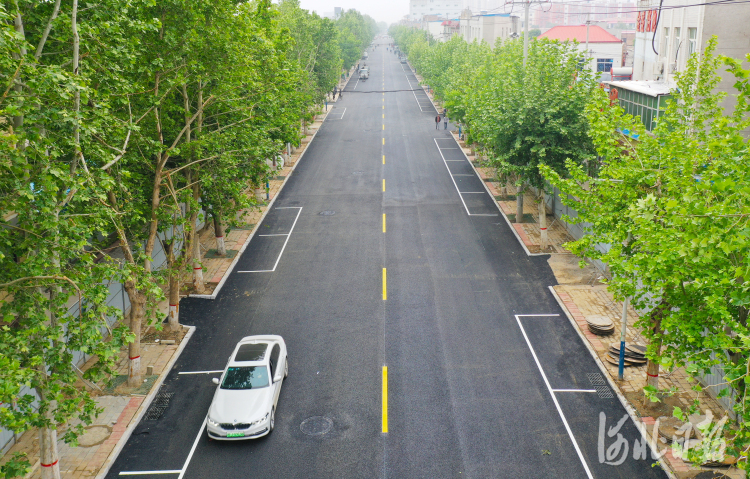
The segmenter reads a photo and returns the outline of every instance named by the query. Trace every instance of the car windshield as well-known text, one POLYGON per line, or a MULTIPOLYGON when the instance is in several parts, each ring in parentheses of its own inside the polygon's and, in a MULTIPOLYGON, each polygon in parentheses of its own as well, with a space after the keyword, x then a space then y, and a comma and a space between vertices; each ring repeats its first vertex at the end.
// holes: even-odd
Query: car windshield
POLYGON ((221 386, 222 389, 254 389, 267 387, 269 383, 268 371, 265 366, 250 366, 248 367, 229 367, 221 386))

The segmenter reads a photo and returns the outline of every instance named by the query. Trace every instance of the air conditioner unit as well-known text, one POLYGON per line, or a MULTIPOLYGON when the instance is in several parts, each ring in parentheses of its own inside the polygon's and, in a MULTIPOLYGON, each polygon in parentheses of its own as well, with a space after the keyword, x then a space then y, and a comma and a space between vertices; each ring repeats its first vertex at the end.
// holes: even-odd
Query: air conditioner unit
POLYGON ((672 73, 676 71, 677 69, 677 63, 675 62, 669 64, 669 72, 672 73))

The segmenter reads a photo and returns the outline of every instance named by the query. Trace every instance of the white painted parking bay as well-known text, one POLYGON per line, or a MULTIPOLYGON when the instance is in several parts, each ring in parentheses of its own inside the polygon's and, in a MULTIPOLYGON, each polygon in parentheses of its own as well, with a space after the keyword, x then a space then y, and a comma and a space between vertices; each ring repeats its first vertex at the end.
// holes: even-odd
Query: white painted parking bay
POLYGON ((457 148, 455 139, 451 138, 434 138, 435 143, 441 158, 444 163, 468 216, 499 216, 499 211, 497 205, 481 179, 477 176, 465 155, 457 148))

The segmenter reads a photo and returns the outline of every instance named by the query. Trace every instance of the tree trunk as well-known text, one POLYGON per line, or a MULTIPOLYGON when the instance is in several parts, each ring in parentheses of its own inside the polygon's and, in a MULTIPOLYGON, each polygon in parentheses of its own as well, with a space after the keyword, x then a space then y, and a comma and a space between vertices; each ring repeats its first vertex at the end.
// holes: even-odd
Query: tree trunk
POLYGON ((541 251, 545 251, 548 247, 547 225, 546 218, 546 212, 545 195, 542 189, 540 196, 538 208, 539 221, 540 233, 540 245, 541 251))
MULTIPOLYGON (((669 306, 663 299, 660 304, 652 310, 650 314, 651 318, 651 342, 655 345, 654 356, 659 357, 662 345, 662 335, 661 322, 664 309, 669 306)), ((660 363, 651 359, 647 359, 647 371, 646 386, 650 386, 658 390, 659 386, 659 377, 660 363)), ((653 407, 657 404, 649 400, 648 396, 644 396, 644 406, 648 408, 653 407)))
POLYGON ((165 245, 167 249, 167 255, 169 271, 169 304, 168 323, 170 331, 178 331, 182 328, 179 322, 179 293, 180 285, 179 274, 180 272, 175 263, 175 241, 173 237, 173 240, 165 245))
POLYGON ((303 131, 303 133, 306 137, 308 133, 308 130, 307 123, 305 118, 302 119, 303 131))
POLYGON ((259 203, 263 203, 264 202, 263 193, 263 189, 259 187, 258 188, 254 188, 254 192, 256 201, 259 203))
POLYGON ((523 182, 517 187, 516 198, 517 203, 516 208, 516 223, 523 223, 523 182))
POLYGON ((59 460, 57 444, 57 430, 49 428, 39 428, 39 435, 41 479, 61 479, 59 460))
POLYGON ((139 387, 142 383, 141 358, 141 328, 142 322, 145 316, 145 307, 146 299, 145 294, 138 290, 133 281, 127 281, 124 286, 130 300, 130 322, 129 327, 131 332, 134 336, 134 340, 130 343, 128 351, 129 355, 128 384, 129 387, 139 387))
MULTIPOLYGON (((192 259, 193 269, 192 279, 193 287, 196 293, 200 294, 204 292, 204 287, 201 260, 200 240, 197 228, 197 222, 198 208, 196 208, 191 215, 191 225, 192 229, 191 242, 190 246, 192 259)), ((196 203, 200 197, 200 185, 196 182, 192 185, 193 195, 193 199, 196 203)))
POLYGON ((225 244, 224 233, 224 229, 221 220, 221 215, 215 212, 212 214, 213 220, 214 228, 217 247, 217 254, 220 256, 226 256, 227 253, 225 244))

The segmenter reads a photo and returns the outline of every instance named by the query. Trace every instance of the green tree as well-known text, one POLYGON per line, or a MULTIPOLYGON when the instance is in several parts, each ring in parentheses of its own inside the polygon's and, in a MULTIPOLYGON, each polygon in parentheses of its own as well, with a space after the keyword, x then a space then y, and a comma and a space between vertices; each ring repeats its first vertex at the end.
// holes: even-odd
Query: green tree
POLYGON ((717 42, 714 37, 701 55, 694 54, 679 77, 673 98, 651 134, 642 133, 636 141, 629 133, 644 131, 643 125, 616 105, 611 107, 605 94, 599 90, 587 111, 591 126, 590 133, 602 160, 597 178, 592 178, 582 166, 568 163, 569 179, 545 167, 542 173, 563 192, 562 200, 577 211, 578 217, 567 220, 586 225, 587 236, 569 245, 576 254, 607 262, 614 276, 608 287, 618 298, 631 297, 635 308, 648 311, 636 325, 650 341, 646 404, 651 404, 659 388, 659 365, 669 368, 684 366, 692 374, 707 373, 713 365, 723 368, 729 386, 736 391, 739 426, 734 435, 733 450, 743 468, 747 466, 750 410, 747 393, 750 334, 747 323, 749 298, 748 273, 750 191, 747 187, 750 155, 744 132, 750 125, 747 115, 750 73, 734 60, 717 58, 713 53, 717 42), (737 78, 738 100, 736 110, 725 113, 719 106, 725 94, 715 91, 720 78, 716 71, 724 60, 737 78))
MULTIPOLYGON (((80 11, 77 0, 62 6, 60 2, 17 1, 10 12, 0 8, 0 66, 7 90, 0 100, 0 116, 7 119, 0 142, 0 296, 0 422, 1 426, 18 433, 33 428, 38 429, 43 478, 57 478, 60 473, 57 449, 57 426, 75 417, 83 424, 67 430, 64 439, 74 443, 84 424, 91 424, 98 410, 86 387, 111 375, 119 348, 128 338, 124 327, 109 328, 108 317, 118 319, 119 312, 107 307, 108 283, 119 276, 117 264, 102 258, 101 247, 107 245, 101 233, 107 229, 102 210, 96 202, 106 194, 97 180, 96 161, 87 155, 100 151, 102 124, 112 124, 119 128, 108 102, 100 100, 96 90, 104 84, 118 83, 118 71, 109 71, 96 82, 81 66, 84 56, 93 63, 106 62, 107 53, 127 25, 136 30, 148 29, 148 23, 125 21, 131 2, 102 2, 97 8, 80 11), (74 362, 83 355, 97 356, 94 366, 81 373, 74 362)), ((27 461, 15 457, 2 469, 5 475, 23 474, 27 461)), ((119 46, 122 57, 128 55, 128 48, 119 46)))

